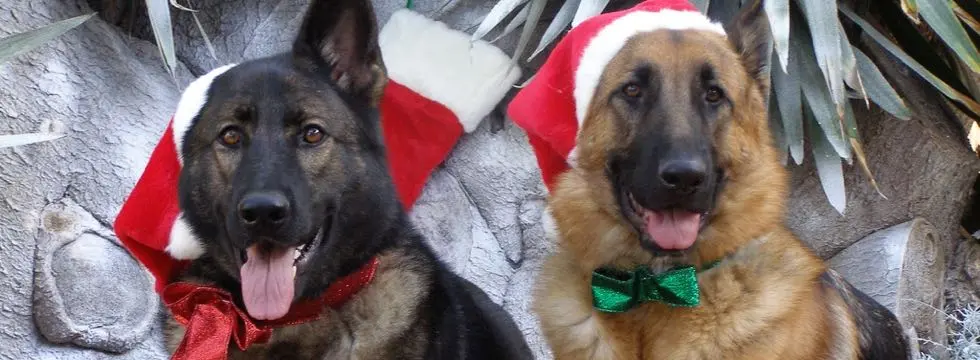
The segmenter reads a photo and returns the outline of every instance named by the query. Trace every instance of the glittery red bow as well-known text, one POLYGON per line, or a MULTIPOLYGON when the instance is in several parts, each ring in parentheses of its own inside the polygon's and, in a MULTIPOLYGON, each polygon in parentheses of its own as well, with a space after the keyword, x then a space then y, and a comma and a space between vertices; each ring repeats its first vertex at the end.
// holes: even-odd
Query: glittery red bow
POLYGON ((176 320, 185 327, 185 334, 171 360, 223 360, 228 358, 228 350, 232 339, 243 352, 252 344, 268 342, 274 328, 303 323, 317 319, 322 313, 325 306, 335 308, 341 306, 356 293, 373 280, 378 264, 377 258, 373 258, 360 269, 342 278, 330 285, 321 298, 293 304, 286 316, 272 321, 254 320, 236 306, 230 293, 217 287, 183 282, 177 282, 167 285, 162 294, 163 300, 176 320))

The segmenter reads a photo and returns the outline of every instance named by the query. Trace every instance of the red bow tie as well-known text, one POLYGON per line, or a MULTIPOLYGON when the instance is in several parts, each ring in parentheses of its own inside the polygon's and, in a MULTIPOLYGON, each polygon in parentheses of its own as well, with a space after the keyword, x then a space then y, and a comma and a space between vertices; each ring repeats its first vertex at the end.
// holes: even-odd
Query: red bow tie
POLYGON ((252 344, 268 342, 274 328, 307 322, 319 318, 325 306, 333 308, 341 306, 360 290, 373 280, 378 264, 378 258, 373 258, 360 269, 332 283, 321 298, 293 304, 287 314, 282 318, 270 321, 254 320, 234 304, 230 292, 211 286, 182 282, 177 282, 167 285, 162 294, 163 300, 176 320, 185 327, 185 334, 171 360, 223 360, 228 358, 228 350, 232 339, 243 352, 252 344))

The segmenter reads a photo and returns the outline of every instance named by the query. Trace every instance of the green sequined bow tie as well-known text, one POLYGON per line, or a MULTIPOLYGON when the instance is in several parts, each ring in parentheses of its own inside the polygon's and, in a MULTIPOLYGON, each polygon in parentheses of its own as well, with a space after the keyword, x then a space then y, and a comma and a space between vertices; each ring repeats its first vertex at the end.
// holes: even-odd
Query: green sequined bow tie
POLYGON ((603 312, 619 313, 624 312, 641 303, 655 301, 674 306, 689 307, 699 306, 700 300, 700 293, 697 278, 697 273, 694 266, 685 266, 677 268, 658 274, 651 274, 649 267, 642 266, 631 272, 625 272, 608 269, 600 269, 593 272, 591 286, 593 297, 593 304, 596 309, 603 312))

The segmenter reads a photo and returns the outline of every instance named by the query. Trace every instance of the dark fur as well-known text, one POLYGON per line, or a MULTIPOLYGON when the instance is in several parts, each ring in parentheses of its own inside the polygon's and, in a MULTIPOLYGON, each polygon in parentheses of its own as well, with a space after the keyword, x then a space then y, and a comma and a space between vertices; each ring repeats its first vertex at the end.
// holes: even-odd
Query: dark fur
POLYGON ((830 291, 835 291, 840 295, 850 312, 858 328, 861 359, 869 360, 874 359, 911 359, 908 340, 900 324, 892 312, 867 295, 855 288, 836 272, 832 269, 828 269, 821 277, 821 283, 830 291))
MULTIPOLYGON (((377 105, 386 80, 378 46, 376 21, 369 0, 325 0, 312 3, 292 52, 246 62, 217 77, 208 93, 209 99, 187 137, 182 153, 186 154, 179 189, 181 206, 196 235, 206 243, 206 255, 192 263, 182 280, 215 284, 231 292, 242 307, 239 273, 244 249, 257 243, 264 247, 294 247, 310 242, 320 228, 326 232, 320 245, 310 250, 308 263, 296 274, 296 299, 318 297, 330 283, 360 267, 375 255, 381 258, 376 280, 340 309, 327 309, 319 321, 276 330, 269 344, 255 345, 243 354, 231 345, 232 358, 311 358, 338 357, 420 359, 530 359, 528 345, 508 314, 475 285, 450 271, 432 252, 400 206, 387 167, 377 105), (280 226, 250 226, 241 220, 238 209, 244 200, 257 194, 276 194, 289 203, 280 226), (303 143, 304 128, 311 125, 320 126, 326 137, 316 145, 303 143), (243 134, 237 146, 227 146, 219 142, 226 127, 235 126, 243 134)), ((171 321, 168 341, 172 349, 182 336, 182 329, 171 321)))

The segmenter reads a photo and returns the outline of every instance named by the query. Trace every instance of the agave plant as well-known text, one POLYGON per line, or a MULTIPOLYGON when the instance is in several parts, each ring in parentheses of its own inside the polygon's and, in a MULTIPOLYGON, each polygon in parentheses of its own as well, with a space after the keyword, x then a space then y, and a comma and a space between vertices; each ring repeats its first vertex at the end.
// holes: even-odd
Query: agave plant
MULTIPOLYGON (((920 63, 920 59, 937 56, 935 48, 913 38, 898 45, 881 33, 866 19, 842 2, 825 0, 767 0, 765 4, 773 35, 771 78, 772 91, 769 97, 771 122, 778 144, 798 166, 804 159, 804 142, 809 141, 819 178, 829 203, 840 213, 844 214, 846 201, 842 167, 842 161, 852 165, 855 159, 874 188, 878 189, 864 153, 851 99, 860 99, 866 107, 873 103, 899 119, 908 120, 911 114, 904 101, 882 74, 875 63, 854 44, 856 37, 849 37, 846 28, 857 29, 876 41, 883 49, 902 62, 948 98, 962 111, 975 119, 980 118, 980 105, 956 76, 947 76, 951 71, 942 60, 930 61, 928 67, 920 63), (905 52, 908 48, 918 51, 916 57, 905 52)), ((980 25, 960 4, 980 7, 975 1, 927 0, 875 1, 875 8, 891 7, 904 14, 903 24, 890 21, 889 27, 923 28, 938 37, 962 70, 970 75, 980 75, 980 55, 964 23, 978 36, 980 25)), ((524 58, 534 26, 524 26, 513 56, 515 63, 537 57, 567 29, 604 10, 610 0, 563 0, 561 7, 556 11, 534 50, 524 58)), ((473 40, 485 37, 508 18, 508 22, 492 42, 526 24, 537 24, 544 14, 548 0, 499 0, 473 34, 473 40)), ((726 21, 735 15, 744 1, 724 0, 692 0, 693 4, 712 19, 726 21)))
MULTIPOLYGON (((14 57, 34 49, 43 44, 80 25, 96 14, 91 13, 56 22, 33 30, 8 36, 0 39, 0 65, 14 57)), ((65 134, 53 133, 25 133, 27 134, 0 135, 0 148, 11 147, 52 140, 60 138, 65 134)))
POLYGON ((197 15, 198 10, 192 9, 186 6, 181 5, 175 0, 145 0, 145 4, 147 9, 147 13, 155 40, 165 67, 171 75, 175 77, 175 71, 177 62, 174 42, 173 37, 173 29, 171 19, 171 7, 190 13, 197 27, 203 38, 204 42, 212 57, 217 59, 216 52, 197 15))

